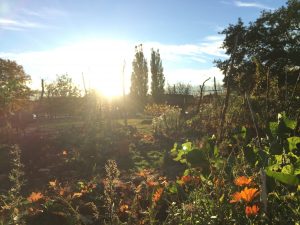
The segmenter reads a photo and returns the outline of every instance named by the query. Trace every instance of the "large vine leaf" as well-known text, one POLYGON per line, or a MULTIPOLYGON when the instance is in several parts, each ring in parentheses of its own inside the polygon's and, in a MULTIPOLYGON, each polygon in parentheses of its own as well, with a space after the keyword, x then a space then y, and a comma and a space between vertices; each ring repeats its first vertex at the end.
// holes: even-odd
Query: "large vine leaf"
POLYGON ((269 153, 273 155, 278 155, 282 154, 284 149, 283 150, 283 146, 279 143, 277 142, 273 142, 272 144, 271 142, 269 153))
POLYGON ((200 167, 202 168, 202 172, 206 174, 209 172, 209 162, 204 152, 200 149, 193 149, 193 150, 187 153, 186 158, 187 162, 193 167, 200 167))
POLYGON ((300 183, 299 178, 295 175, 287 174, 280 172, 276 172, 271 170, 267 168, 266 171, 265 169, 267 175, 274 178, 275 179, 285 184, 292 185, 299 185, 300 183))
POLYGON ((287 138, 289 146, 289 150, 291 151, 295 149, 297 149, 297 145, 299 145, 300 143, 300 137, 289 137, 291 138, 287 138))

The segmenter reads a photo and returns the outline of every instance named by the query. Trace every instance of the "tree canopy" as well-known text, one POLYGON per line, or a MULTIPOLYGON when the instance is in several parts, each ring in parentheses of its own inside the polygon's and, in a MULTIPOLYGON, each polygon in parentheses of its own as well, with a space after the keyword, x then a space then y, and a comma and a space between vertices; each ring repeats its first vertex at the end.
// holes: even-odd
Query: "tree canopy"
POLYGON ((151 59, 150 63, 151 67, 151 76, 152 80, 151 85, 151 90, 152 96, 155 102, 157 103, 161 100, 164 93, 165 78, 163 73, 163 69, 162 62, 160 56, 159 50, 155 51, 152 48, 151 53, 151 59))
POLYGON ((9 113, 13 113, 22 107, 25 102, 29 99, 30 95, 30 89, 27 85, 30 80, 30 76, 25 73, 22 66, 17 64, 15 61, 0 59, 0 116, 5 116, 9 113))
POLYGON ((50 97, 76 97, 80 96, 80 90, 73 84, 72 79, 68 74, 62 74, 64 75, 57 76, 56 80, 46 86, 47 92, 47 96, 50 97))
POLYGON ((135 99, 141 102, 145 102, 146 100, 147 95, 148 91, 148 69, 147 62, 144 56, 142 45, 140 45, 135 47, 135 57, 132 64, 133 71, 131 76, 131 80, 130 95, 135 99))
POLYGON ((262 76, 257 76, 257 72, 263 68, 267 71, 270 78, 276 80, 279 88, 284 86, 286 83, 291 84, 295 83, 300 69, 300 18, 300 2, 297 0, 289 0, 286 6, 280 8, 274 11, 263 11, 258 19, 247 26, 246 27, 240 18, 237 23, 229 26, 220 33, 226 36, 223 43, 223 47, 226 51, 226 54, 234 58, 232 70, 228 72, 231 59, 215 61, 216 65, 225 73, 231 75, 224 78, 225 85, 228 85, 228 79, 231 77, 230 83, 237 91, 242 92, 248 91, 249 92, 256 88, 254 84, 261 83, 258 79, 262 79, 262 76), (260 65, 260 69, 256 68, 260 65))

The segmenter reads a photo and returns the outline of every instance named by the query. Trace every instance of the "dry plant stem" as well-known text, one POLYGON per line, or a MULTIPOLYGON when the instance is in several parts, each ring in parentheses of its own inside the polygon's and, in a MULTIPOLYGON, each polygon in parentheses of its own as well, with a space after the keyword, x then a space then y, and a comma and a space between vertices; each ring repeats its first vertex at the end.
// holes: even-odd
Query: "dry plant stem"
POLYGON ((257 124, 255 120, 254 113, 251 106, 247 93, 245 91, 245 97, 247 101, 247 102, 250 112, 253 124, 254 125, 258 141, 259 149, 260 150, 262 150, 261 146, 261 142, 258 130, 257 124))
POLYGON ((84 221, 83 222, 80 218, 80 215, 73 207, 68 201, 61 197, 56 197, 55 199, 59 201, 63 204, 68 207, 75 217, 76 219, 76 224, 80 225, 82 221, 83 224, 85 224, 84 221))
POLYGON ((199 113, 200 111, 200 109, 203 97, 203 92, 205 85, 205 83, 209 80, 211 79, 209 78, 205 80, 202 84, 201 86, 200 84, 200 95, 197 107, 197 111, 195 112, 199 113))
POLYGON ((126 61, 124 60, 123 68, 122 73, 122 85, 123 101, 123 108, 124 120, 124 124, 127 128, 128 125, 127 118, 126 101, 125 86, 125 69, 126 61))
MULTIPOLYGON (((300 78, 300 72, 299 72, 295 85, 290 99, 293 99, 297 86, 300 78)), ((289 115, 289 111, 290 111, 291 106, 289 103, 288 110, 287 115, 289 115)), ((290 103, 292 102, 288 102, 290 103)))

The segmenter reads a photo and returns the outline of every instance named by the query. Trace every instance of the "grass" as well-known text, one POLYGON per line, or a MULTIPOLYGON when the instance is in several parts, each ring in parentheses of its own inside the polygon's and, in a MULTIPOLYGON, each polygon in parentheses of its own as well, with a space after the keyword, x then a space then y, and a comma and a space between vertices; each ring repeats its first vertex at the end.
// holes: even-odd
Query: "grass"
MULTIPOLYGON (((150 121, 147 119, 128 119, 128 125, 135 127, 136 127, 139 132, 144 134, 148 134, 148 135, 152 134, 152 127, 151 123, 147 123, 150 121)), ((119 120, 117 121, 123 124, 124 122, 123 120, 119 120)))

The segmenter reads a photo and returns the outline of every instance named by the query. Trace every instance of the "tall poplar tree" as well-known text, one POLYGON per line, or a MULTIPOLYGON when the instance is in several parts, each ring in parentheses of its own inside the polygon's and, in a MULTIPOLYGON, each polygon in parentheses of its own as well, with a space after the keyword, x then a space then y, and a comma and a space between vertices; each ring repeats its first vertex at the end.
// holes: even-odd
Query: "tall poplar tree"
POLYGON ((150 63, 151 67, 151 76, 152 80, 151 85, 151 91, 153 99, 156 103, 160 102, 164 93, 165 78, 163 72, 162 62, 160 56, 159 50, 155 51, 152 48, 151 53, 151 59, 150 63))
POLYGON ((135 47, 135 57, 132 64, 133 70, 131 77, 131 81, 130 94, 132 98, 136 100, 140 103, 145 103, 146 101, 148 89, 148 68, 146 59, 145 59, 142 47, 142 43, 140 45, 135 47))

